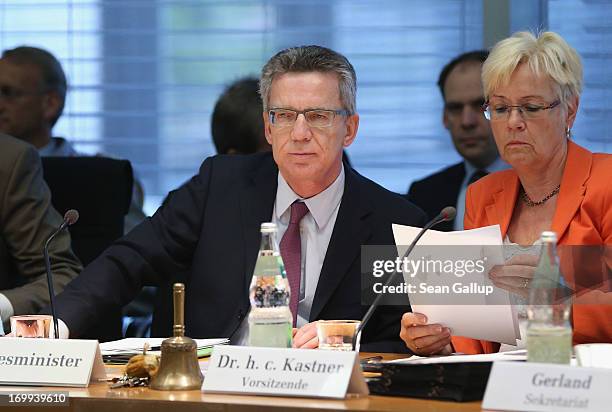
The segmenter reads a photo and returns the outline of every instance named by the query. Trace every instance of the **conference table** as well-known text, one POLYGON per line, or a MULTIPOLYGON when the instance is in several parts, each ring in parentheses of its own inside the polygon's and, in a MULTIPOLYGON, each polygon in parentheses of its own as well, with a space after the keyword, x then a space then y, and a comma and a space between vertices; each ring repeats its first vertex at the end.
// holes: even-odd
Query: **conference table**
MULTIPOLYGON (((386 396, 350 396, 341 400, 283 397, 215 394, 203 393, 199 390, 187 391, 157 391, 142 387, 111 389, 108 382, 91 383, 87 388, 16 387, 0 386, 0 410, 19 410, 12 406, 6 406, 9 392, 50 391, 67 391, 69 395, 68 405, 54 406, 38 406, 29 404, 20 410, 39 410, 56 412, 73 411, 95 412, 100 411, 145 411, 149 412, 166 411, 176 412, 205 411, 232 411, 241 412, 264 411, 293 411, 297 412, 334 411, 378 411, 382 412, 409 411, 481 411, 481 402, 477 401, 464 403, 386 396)), ((108 376, 117 376, 123 367, 117 366, 107 366, 108 376)), ((385 359, 395 359, 407 355, 380 354, 385 359)), ((360 357, 368 357, 378 355, 373 353, 361 353, 360 357)))

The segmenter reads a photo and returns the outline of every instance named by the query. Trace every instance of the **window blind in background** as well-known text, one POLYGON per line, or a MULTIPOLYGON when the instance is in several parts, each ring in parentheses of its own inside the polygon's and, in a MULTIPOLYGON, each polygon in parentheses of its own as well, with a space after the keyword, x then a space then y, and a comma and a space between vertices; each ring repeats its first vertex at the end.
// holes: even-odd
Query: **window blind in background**
POLYGON ((453 55, 481 45, 482 17, 480 0, 402 1, 304 1, 272 0, 251 1, 73 0, 7 0, 0 3, 0 46, 4 49, 22 44, 34 45, 48 49, 61 60, 71 84, 64 115, 56 127, 55 134, 70 139, 85 153, 101 152, 129 159, 145 187, 147 212, 153 212, 167 192, 193 175, 204 158, 215 153, 210 136, 210 116, 216 99, 225 85, 242 76, 258 74, 263 63, 281 48, 304 44, 321 44, 343 52, 354 64, 358 74, 358 108, 362 117, 359 137, 348 152, 355 167, 363 174, 398 192, 405 192, 411 180, 457 159, 441 123, 441 102, 435 83, 439 68, 453 55))
POLYGON ((610 23, 612 19, 612 5, 611 1, 593 0, 548 0, 548 20, 550 30, 558 32, 562 36, 576 49, 581 56, 584 69, 584 87, 581 98, 579 110, 573 130, 574 140, 592 151, 612 153, 612 69, 612 27, 610 23))
MULTIPOLYGON (((411 181, 459 160, 441 123, 442 100, 435 84, 441 67, 455 54, 482 47, 482 0, 340 0, 336 1, 250 0, 0 0, 0 47, 4 49, 26 44, 46 48, 60 58, 71 84, 65 111, 54 132, 74 142, 79 150, 89 153, 103 153, 129 159, 145 188, 146 211, 152 214, 168 191, 174 189, 194 174, 205 157, 215 154, 210 135, 210 117, 216 99, 226 85, 242 76, 259 74, 262 64, 280 49, 294 45, 321 44, 347 55, 356 68, 358 79, 358 111, 362 117, 358 137, 348 151, 352 163, 359 172, 394 191, 404 193, 411 181)), ((594 150, 610 151, 610 126, 604 121, 610 108, 610 75, 605 66, 610 56, 610 29, 604 26, 611 13, 602 1, 550 0, 548 18, 552 30, 558 30, 583 54, 586 70, 586 88, 575 130, 576 139, 594 150)))

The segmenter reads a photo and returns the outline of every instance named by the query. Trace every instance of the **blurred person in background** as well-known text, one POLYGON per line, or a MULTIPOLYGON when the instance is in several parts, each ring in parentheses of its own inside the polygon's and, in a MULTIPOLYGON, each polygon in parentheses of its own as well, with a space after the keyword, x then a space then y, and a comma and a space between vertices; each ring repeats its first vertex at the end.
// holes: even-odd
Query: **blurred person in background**
POLYGON ((271 150, 271 146, 266 140, 264 132, 264 124, 261 114, 264 109, 259 91, 259 80, 253 77, 247 77, 238 80, 229 85, 220 96, 215 105, 212 116, 211 127, 212 139, 218 154, 248 154, 271 150))
MULTIPOLYGON (((0 213, 0 316, 7 330, 11 315, 35 314, 49 303, 49 298, 43 250, 46 241, 61 224, 64 219, 52 208, 50 192, 43 179, 41 163, 37 152, 31 145, 9 136, 0 133, 0 213)), ((55 293, 61 292, 67 283, 78 275, 82 269, 81 264, 70 248, 70 233, 65 229, 57 235, 49 247, 49 253, 55 293)))
POLYGON ((482 114, 482 106, 485 102, 481 79, 481 68, 488 55, 487 50, 477 50, 464 53, 452 59, 442 70, 437 83, 444 101, 443 118, 444 127, 448 130, 455 149, 463 160, 440 171, 412 183, 407 194, 407 198, 425 211, 429 219, 433 219, 445 206, 455 206, 457 210, 455 219, 437 225, 436 230, 448 231, 463 230, 463 220, 465 209, 465 195, 468 186, 489 173, 505 169, 509 166, 500 159, 489 123, 482 114))
MULTIPOLYGON (((0 63, 0 131, 29 143, 38 149, 41 157, 59 157, 86 156, 75 149, 69 141, 64 138, 53 136, 53 128, 62 114, 64 108, 68 86, 65 74, 59 61, 50 52, 36 47, 21 46, 3 51, 0 63)), ((126 233, 146 217, 142 209, 144 198, 142 186, 135 178, 129 212, 125 219, 125 229, 126 233)))

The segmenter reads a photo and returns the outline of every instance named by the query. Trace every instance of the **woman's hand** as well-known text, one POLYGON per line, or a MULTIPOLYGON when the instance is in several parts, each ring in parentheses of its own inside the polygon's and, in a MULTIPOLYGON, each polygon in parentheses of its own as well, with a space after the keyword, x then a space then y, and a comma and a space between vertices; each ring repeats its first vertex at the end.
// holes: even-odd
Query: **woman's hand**
POLYGON ((414 354, 423 356, 436 355, 448 355, 452 353, 450 329, 438 324, 427 324, 427 318, 424 314, 407 312, 402 316, 400 336, 407 346, 414 354))
POLYGON ((517 295, 524 297, 528 297, 530 284, 535 272, 535 269, 538 263, 539 257, 536 255, 526 254, 514 255, 505 265, 497 265, 492 268, 489 273, 489 277, 492 281, 494 285, 517 295))

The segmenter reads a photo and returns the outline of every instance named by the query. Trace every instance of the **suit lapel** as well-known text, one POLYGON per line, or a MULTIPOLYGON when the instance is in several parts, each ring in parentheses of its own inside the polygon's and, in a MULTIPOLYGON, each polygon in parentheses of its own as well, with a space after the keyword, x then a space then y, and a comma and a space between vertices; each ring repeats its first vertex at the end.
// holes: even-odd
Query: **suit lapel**
POLYGON ((502 188, 493 195, 493 202, 485 207, 487 217, 487 221, 489 224, 500 223, 501 234, 503 239, 505 237, 507 232, 516 202, 519 190, 519 180, 517 175, 513 173, 510 179, 504 179, 502 188))
MULTIPOLYGON (((589 177, 592 163, 592 154, 573 142, 568 141, 568 155, 563 174, 558 201, 552 224, 552 230, 556 232, 559 240, 564 235, 577 210, 581 204, 586 190, 585 185, 589 177)), ((512 178, 504 180, 503 188, 493 195, 493 203, 485 207, 488 222, 501 222, 502 238, 506 235, 518 196, 520 184, 517 174, 513 173, 512 178), (503 215, 498 213, 503 210, 503 215)))
POLYGON ((592 163, 592 154, 588 151, 568 140, 568 153, 566 163, 563 174, 557 205, 552 224, 552 230, 557 233, 558 239, 562 238, 577 210, 580 206, 584 197, 586 187, 584 186, 589 177, 592 163))
POLYGON ((460 191, 462 183, 465 177, 466 172, 464 163, 460 162, 454 166, 449 170, 447 190, 443 190, 443 192, 439 194, 442 196, 447 196, 446 200, 444 204, 440 210, 444 207, 449 206, 456 205, 460 191))
POLYGON ((432 211, 432 216, 428 216, 429 219, 435 217, 443 207, 456 205, 464 178, 466 174, 464 162, 460 162, 450 167, 441 173, 436 181, 430 182, 436 185, 435 190, 429 190, 427 193, 429 198, 429 202, 434 205, 435 211, 432 211))
POLYGON ((352 169, 345 167, 346 177, 344 191, 335 224, 322 267, 313 302, 309 319, 316 319, 337 288, 339 284, 349 270, 354 261, 359 258, 362 244, 365 244, 371 235, 372 231, 369 219, 372 207, 360 197, 360 182, 352 169))
POLYGON ((242 229, 243 243, 245 252, 244 256, 245 260, 245 274, 247 292, 250 284, 260 244, 260 227, 262 222, 271 222, 274 203, 276 195, 278 170, 270 154, 269 157, 265 157, 258 168, 253 171, 253 175, 248 177, 245 187, 240 196, 240 206, 242 222, 242 229))
MULTIPOLYGON (((458 199, 462 184, 466 174, 464 162, 460 162, 449 169, 446 176, 447 182, 442 186, 440 191, 432 191, 432 195, 441 197, 442 201, 434 215, 427 217, 430 219, 434 217, 446 206, 457 206, 458 199)), ((449 231, 454 231, 455 219, 449 221, 443 222, 437 226, 436 230, 449 231)))

